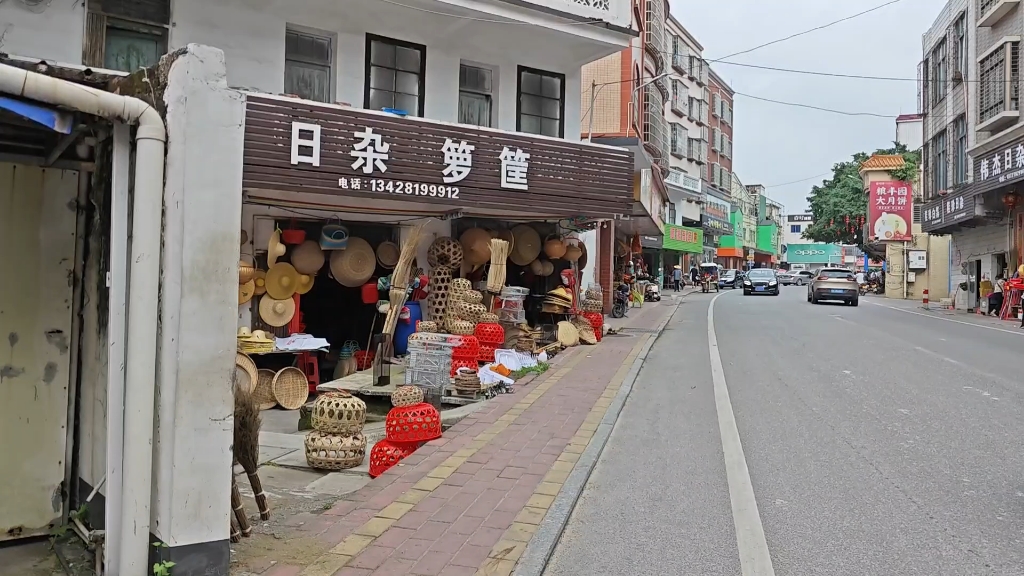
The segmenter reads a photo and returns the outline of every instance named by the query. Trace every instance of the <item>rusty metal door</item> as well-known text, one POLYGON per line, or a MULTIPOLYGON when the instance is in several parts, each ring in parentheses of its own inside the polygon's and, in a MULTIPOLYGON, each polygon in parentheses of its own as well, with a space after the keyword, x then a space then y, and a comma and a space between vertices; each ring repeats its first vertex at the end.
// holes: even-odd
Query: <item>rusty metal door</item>
POLYGON ((0 541, 46 533, 61 520, 63 509, 62 485, 65 478, 70 349, 73 297, 73 272, 75 267, 77 171, 46 169, 18 164, 0 163, 0 463, 0 541))

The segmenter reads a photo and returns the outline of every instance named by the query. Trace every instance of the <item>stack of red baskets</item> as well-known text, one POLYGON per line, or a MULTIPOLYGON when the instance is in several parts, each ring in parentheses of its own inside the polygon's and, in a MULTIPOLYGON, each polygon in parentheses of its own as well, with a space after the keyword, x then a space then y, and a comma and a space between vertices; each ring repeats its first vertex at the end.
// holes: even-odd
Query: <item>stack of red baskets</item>
POLYGON ((403 459, 411 454, 425 442, 441 437, 442 433, 441 417, 438 410, 429 403, 419 403, 414 405, 393 407, 386 416, 385 439, 377 442, 371 450, 369 472, 370 478, 376 478, 403 459))
POLYGON ((475 337, 479 343, 479 352, 478 359, 480 362, 489 363, 495 361, 495 351, 500 348, 504 347, 505 338, 504 329, 501 324, 495 323, 477 323, 475 330, 475 337))
POLYGON ((598 312, 582 312, 581 316, 588 321, 591 326, 593 327, 597 341, 600 342, 602 338, 603 319, 604 317, 602 313, 598 312))
POLYGON ((477 359, 480 353, 480 342, 475 336, 469 335, 459 336, 462 342, 453 349, 450 376, 454 377, 460 367, 470 368, 474 370, 478 369, 478 363, 477 359))

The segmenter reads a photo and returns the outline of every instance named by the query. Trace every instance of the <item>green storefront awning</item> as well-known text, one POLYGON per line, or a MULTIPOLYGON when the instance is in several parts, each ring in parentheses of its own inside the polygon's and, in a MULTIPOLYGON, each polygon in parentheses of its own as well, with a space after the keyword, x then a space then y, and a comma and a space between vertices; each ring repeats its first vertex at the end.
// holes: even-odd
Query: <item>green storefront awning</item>
POLYGON ((686 227, 669 224, 664 224, 663 249, 698 254, 703 253, 703 238, 704 234, 701 228, 686 227))

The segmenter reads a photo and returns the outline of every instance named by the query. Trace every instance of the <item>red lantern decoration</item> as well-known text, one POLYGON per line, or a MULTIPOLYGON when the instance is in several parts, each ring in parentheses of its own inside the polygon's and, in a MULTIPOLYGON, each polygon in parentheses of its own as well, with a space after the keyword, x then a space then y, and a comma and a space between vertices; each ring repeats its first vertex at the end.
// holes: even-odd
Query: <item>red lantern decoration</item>
POLYGON ((1007 209, 1012 211, 1018 203, 1019 199, 1019 195, 1014 191, 1010 191, 1003 196, 1002 200, 1007 209))
POLYGON ((844 223, 848 225, 849 225, 849 217, 850 216, 846 215, 844 217, 844 223))

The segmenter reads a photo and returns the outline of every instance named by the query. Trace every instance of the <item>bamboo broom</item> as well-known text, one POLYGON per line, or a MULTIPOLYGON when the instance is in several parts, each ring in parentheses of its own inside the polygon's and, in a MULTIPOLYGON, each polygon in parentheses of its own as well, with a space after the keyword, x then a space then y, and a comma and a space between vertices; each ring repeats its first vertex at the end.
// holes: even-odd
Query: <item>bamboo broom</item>
POLYGON ((234 516, 241 530, 241 535, 248 538, 251 534, 252 528, 245 513, 240 492, 237 485, 236 479, 232 471, 231 496, 231 505, 234 512, 234 516))
POLYGON ((230 521, 230 543, 237 543, 241 541, 242 536, 233 513, 229 515, 230 521))
POLYGON ((258 474, 259 458, 259 434, 261 427, 261 417, 259 409, 253 400, 251 392, 241 391, 236 390, 235 397, 234 426, 234 449, 236 458, 245 471, 249 480, 260 515, 260 520, 270 520, 270 510, 267 498, 263 490, 261 480, 258 474))
MULTIPOLYGON (((411 275, 412 267, 422 236, 422 224, 412 229, 411 233, 402 245, 399 260, 392 275, 391 286, 389 293, 389 300, 390 306, 382 328, 382 334, 393 335, 402 308, 406 302, 411 275)), ((390 344, 384 347, 390 350, 390 344)))
POLYGON ((507 241, 496 238, 490 240, 491 250, 491 257, 487 283, 487 291, 493 294, 500 293, 505 284, 507 272, 506 269, 506 261, 508 256, 509 244, 507 241))

